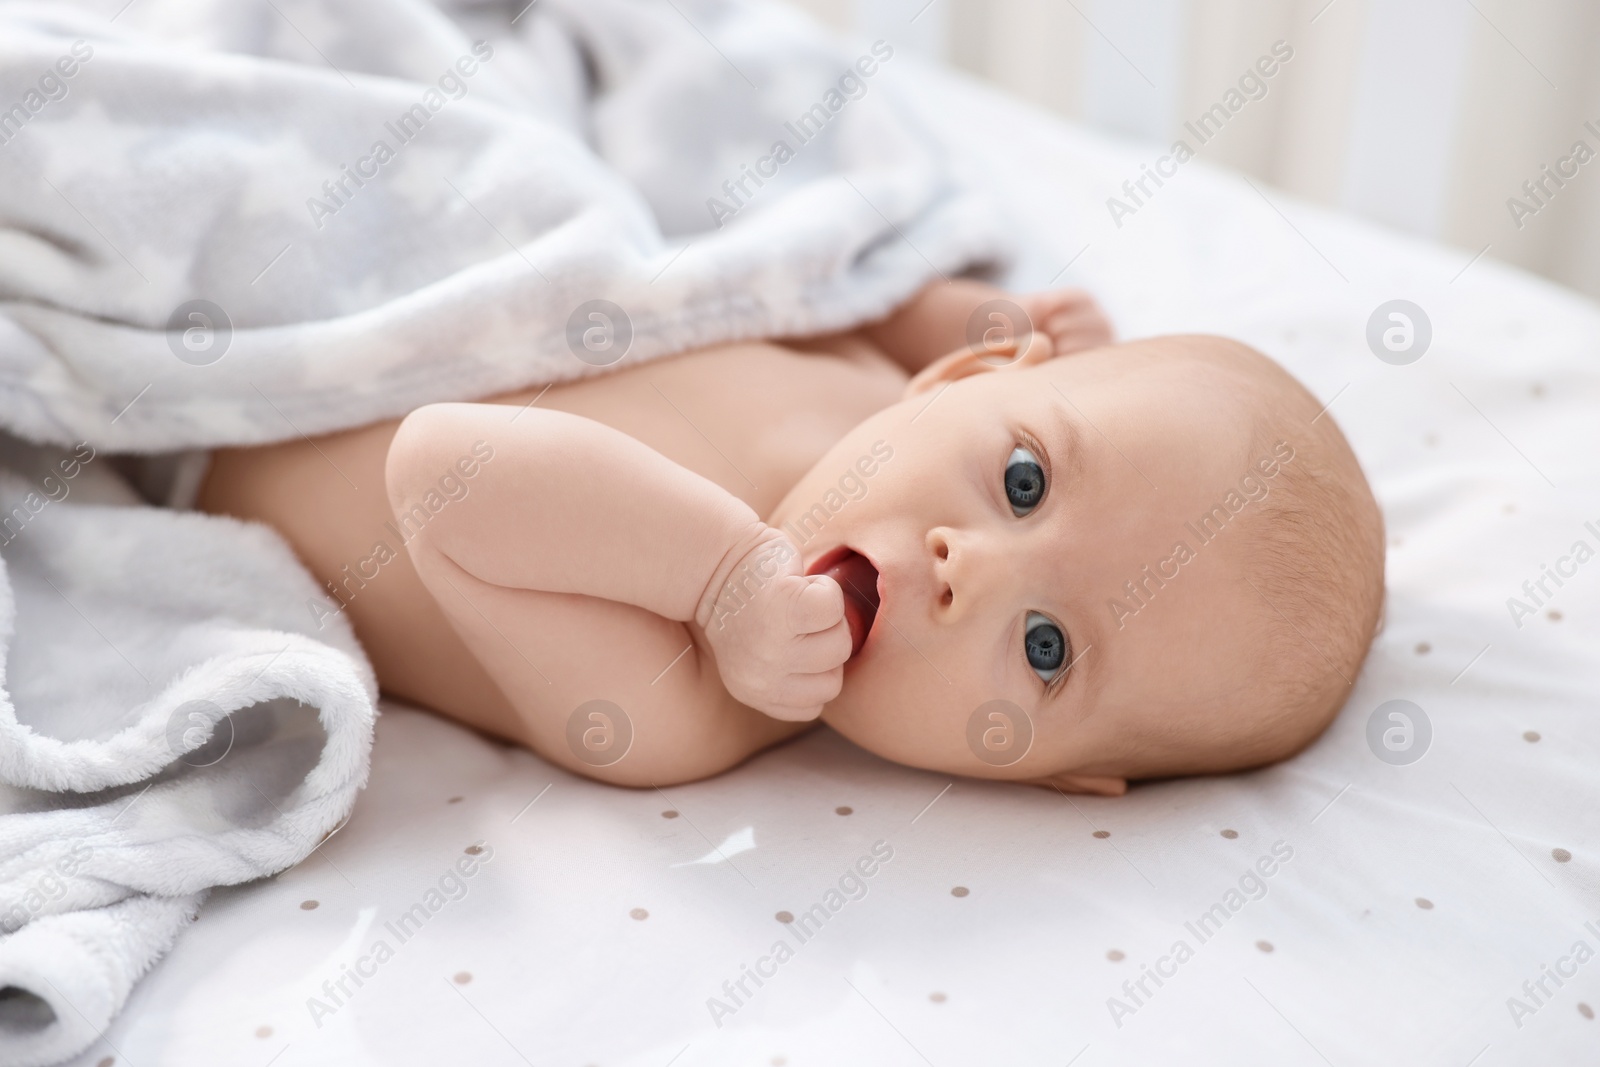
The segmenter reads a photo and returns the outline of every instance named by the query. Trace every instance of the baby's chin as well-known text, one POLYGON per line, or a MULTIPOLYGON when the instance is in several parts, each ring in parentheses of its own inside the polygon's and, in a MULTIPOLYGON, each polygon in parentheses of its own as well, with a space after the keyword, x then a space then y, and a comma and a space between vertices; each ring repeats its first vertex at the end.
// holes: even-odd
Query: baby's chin
POLYGON ((914 709, 897 707, 890 701, 857 698, 866 696, 861 692, 852 693, 848 665, 841 695, 823 709, 821 720, 856 746, 885 760, 911 768, 972 777, 1007 777, 975 760, 967 750, 959 721, 962 717, 935 713, 930 715, 924 706, 914 709), (939 721, 952 724, 947 731, 939 730, 933 725, 939 721), (940 739, 935 735, 947 732, 951 737, 940 739))
POLYGON ((889 733, 879 730, 863 729, 861 721, 847 713, 832 713, 826 708, 820 719, 859 748, 889 762, 914 769, 975 779, 1045 785, 1055 772, 1038 760, 1008 764, 993 765, 973 757, 964 746, 930 746, 921 742, 913 728, 889 733))
POLYGON ((903 702, 896 699, 903 686, 883 687, 884 678, 858 678, 854 687, 848 665, 841 694, 824 707, 820 720, 860 748, 884 760, 915 769, 973 779, 1051 787, 1053 783, 1066 783, 1068 791, 1119 794, 1125 789, 1125 783, 1102 788, 1082 782, 1120 782, 1121 773, 1094 756, 1106 739, 1086 736, 1066 737, 1033 732, 1038 719, 1022 713, 1028 724, 1011 735, 1022 741, 1021 751, 994 751, 983 746, 984 727, 995 725, 990 713, 1006 709, 988 707, 991 703, 1022 711, 1006 701, 980 702, 971 708, 940 706, 925 693, 903 702))
POLYGON ((859 687, 852 693, 850 669, 847 664, 845 680, 841 695, 824 707, 820 720, 860 748, 889 761, 915 767, 927 767, 927 753, 920 751, 909 723, 892 708, 882 706, 881 702, 858 699, 864 696, 859 687), (877 704, 876 710, 868 707, 868 703, 877 704))

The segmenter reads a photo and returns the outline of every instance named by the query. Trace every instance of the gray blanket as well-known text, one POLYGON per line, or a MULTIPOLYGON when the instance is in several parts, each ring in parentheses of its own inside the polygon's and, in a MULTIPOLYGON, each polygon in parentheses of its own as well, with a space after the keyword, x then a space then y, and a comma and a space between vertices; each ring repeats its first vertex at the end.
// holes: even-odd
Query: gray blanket
POLYGON ((0 458, 0 874, 0 1064, 49 1064, 88 1047, 213 887, 263 877, 302 860, 347 817, 366 774, 376 695, 372 673, 344 620, 306 610, 321 592, 270 530, 142 506, 112 469, 115 455, 289 440, 400 415, 418 405, 568 379, 722 340, 827 332, 884 314, 930 279, 1000 259, 996 219, 896 102, 895 73, 909 62, 889 41, 839 47, 788 10, 724 0, 549 0, 431 6, 418 0, 87 0, 49 5, 0 3, 0 428, 14 437, 0 458))

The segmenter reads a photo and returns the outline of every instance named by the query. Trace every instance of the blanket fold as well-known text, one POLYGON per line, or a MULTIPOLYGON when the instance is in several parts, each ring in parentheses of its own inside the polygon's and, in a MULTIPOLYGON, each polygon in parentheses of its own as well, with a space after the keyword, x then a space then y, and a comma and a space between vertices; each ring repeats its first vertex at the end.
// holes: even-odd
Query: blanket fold
POLYGON ((285 441, 400 416, 418 406, 582 377, 707 344, 842 330, 886 314, 931 279, 1004 263, 999 217, 897 98, 896 74, 909 63, 889 40, 842 47, 789 9, 742 0, 457 0, 144 0, 132 5, 73 0, 50 5, 0 1, 0 435, 0 627, 0 1063, 27 1067, 57 1062, 87 1049, 214 887, 264 877, 300 862, 347 819, 368 770, 377 684, 347 620, 306 610, 322 591, 273 532, 231 520, 145 507, 112 468, 114 457, 285 441))
POLYGON ((518 25, 568 28, 569 60, 540 68, 564 86, 550 95, 589 100, 581 129, 567 125, 561 108, 523 109, 515 83, 522 35, 476 40, 403 0, 335 5, 314 0, 190 6, 187 36, 252 46, 229 54, 199 51, 188 41, 131 32, 140 17, 159 22, 160 4, 129 9, 115 36, 73 37, 90 31, 58 14, 17 14, 5 46, 6 94, 26 97, 27 72, 75 68, 36 115, 0 127, 0 177, 31 194, 9 206, 11 256, 0 259, 0 421, 31 440, 141 452, 282 440, 400 415, 425 402, 469 399, 722 341, 834 331, 886 313, 929 279, 1002 255, 987 201, 957 183, 893 98, 893 44, 845 54, 785 10, 731 3, 543 2, 518 25), (612 305, 618 344, 598 356, 576 344, 595 300, 612 305), (365 30, 395 12, 417 36, 390 45, 398 58, 379 64, 365 30), (297 25, 323 27, 321 56, 303 63, 297 25))

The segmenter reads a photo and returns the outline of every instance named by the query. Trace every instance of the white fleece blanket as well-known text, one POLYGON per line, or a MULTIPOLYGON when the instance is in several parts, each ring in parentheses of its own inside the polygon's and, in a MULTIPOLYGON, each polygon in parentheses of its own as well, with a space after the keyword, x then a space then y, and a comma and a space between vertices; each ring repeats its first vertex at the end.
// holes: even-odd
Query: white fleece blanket
POLYGON ((434 7, 416 0, 142 0, 136 2, 0 6, 0 430, 53 449, 14 448, 0 493, 0 933, 0 1064, 48 1064, 86 1048, 214 886, 256 879, 296 864, 341 823, 365 779, 374 712, 375 680, 348 628, 306 610, 320 592, 280 541, 262 528, 139 507, 109 469, 109 455, 268 442, 395 417, 425 402, 478 397, 731 339, 840 329, 886 312, 932 277, 1000 259, 999 226, 881 76, 897 59, 888 42, 842 52, 790 11, 723 0, 583 0, 434 7))

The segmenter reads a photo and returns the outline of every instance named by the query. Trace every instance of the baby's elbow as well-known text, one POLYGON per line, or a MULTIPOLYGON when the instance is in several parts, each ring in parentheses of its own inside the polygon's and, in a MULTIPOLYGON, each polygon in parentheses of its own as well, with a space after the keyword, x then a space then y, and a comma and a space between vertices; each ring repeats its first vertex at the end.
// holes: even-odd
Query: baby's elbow
POLYGON ((385 463, 385 484, 391 508, 397 513, 406 508, 438 480, 441 455, 454 455, 451 445, 468 430, 463 424, 463 413, 472 405, 440 403, 427 405, 414 410, 402 420, 389 445, 385 463))

